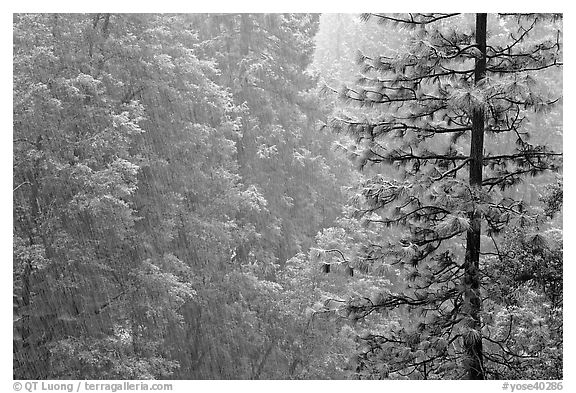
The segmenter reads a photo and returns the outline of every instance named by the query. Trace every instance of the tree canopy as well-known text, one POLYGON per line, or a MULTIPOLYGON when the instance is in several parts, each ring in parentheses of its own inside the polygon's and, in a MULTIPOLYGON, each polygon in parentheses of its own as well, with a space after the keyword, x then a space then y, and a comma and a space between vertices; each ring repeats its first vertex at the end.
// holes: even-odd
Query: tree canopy
POLYGON ((19 379, 562 379, 562 263, 562 16, 549 14, 112 14, 15 14, 13 18, 13 376, 19 379))

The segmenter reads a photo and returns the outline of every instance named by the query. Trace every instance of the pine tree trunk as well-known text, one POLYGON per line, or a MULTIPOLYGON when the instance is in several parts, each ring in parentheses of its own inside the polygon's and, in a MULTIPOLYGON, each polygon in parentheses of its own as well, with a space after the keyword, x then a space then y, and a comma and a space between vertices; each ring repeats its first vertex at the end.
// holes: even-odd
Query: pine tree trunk
MULTIPOLYGON (((479 265, 481 227, 481 213, 475 208, 469 215, 470 221, 470 227, 467 233, 467 243, 464 270, 465 268, 464 281, 465 286, 464 301, 464 310, 466 314, 467 331, 464 337, 464 345, 466 353, 466 358, 465 366, 469 379, 484 379, 483 355, 480 314, 481 306, 479 265)), ((482 181, 484 130, 484 108, 480 106, 473 111, 470 154, 471 160, 469 181, 475 206, 481 191, 482 181)), ((486 75, 486 28, 487 14, 476 14, 476 44, 482 55, 475 60, 475 83, 478 84, 486 75)))

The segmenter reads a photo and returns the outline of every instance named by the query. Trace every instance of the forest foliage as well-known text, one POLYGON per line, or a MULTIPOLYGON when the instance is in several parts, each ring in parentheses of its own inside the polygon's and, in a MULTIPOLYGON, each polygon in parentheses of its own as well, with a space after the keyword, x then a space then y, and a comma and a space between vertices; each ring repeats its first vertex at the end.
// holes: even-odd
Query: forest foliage
POLYGON ((474 63, 482 56, 474 42, 474 16, 434 14, 403 15, 282 14, 15 14, 13 24, 13 226, 14 379, 456 379, 466 377, 468 344, 483 342, 483 376, 492 379, 562 379, 562 19, 555 15, 488 15, 487 75, 482 83, 474 83, 474 63), (477 315, 467 310, 466 236, 475 217, 482 217, 477 294, 483 305, 477 315), (472 190, 467 177, 473 117, 480 107, 485 108, 485 148, 480 189, 472 190))

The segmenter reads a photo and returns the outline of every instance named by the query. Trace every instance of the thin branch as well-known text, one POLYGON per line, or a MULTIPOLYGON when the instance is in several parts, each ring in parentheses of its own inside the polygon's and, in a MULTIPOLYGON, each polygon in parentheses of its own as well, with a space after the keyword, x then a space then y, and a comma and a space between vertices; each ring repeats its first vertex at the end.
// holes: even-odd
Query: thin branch
POLYGON ((443 179, 451 174, 455 173, 459 170, 463 168, 471 159, 470 158, 466 158, 462 163, 454 168, 443 173, 440 177, 434 178, 433 179, 434 181, 438 181, 443 179))
POLYGON ((32 184, 28 181, 26 181, 22 183, 15 188, 13 189, 13 193, 14 192, 20 188, 21 187, 25 185, 29 185, 32 184))
MULTIPOLYGON (((460 15, 459 13, 439 14, 441 16, 436 16, 435 17, 433 13, 432 16, 427 16, 431 19, 418 21, 414 19, 414 18, 410 13, 410 19, 402 19, 388 16, 380 14, 370 13, 372 14, 364 14, 363 17, 366 21, 370 16, 374 16, 382 19, 394 22, 409 24, 416 25, 424 25, 428 24, 448 18, 460 15)), ((427 17, 425 14, 423 17, 427 17)))
POLYGON ((346 258, 342 251, 341 251, 337 249, 331 249, 329 250, 324 250, 324 252, 335 252, 339 254, 344 261, 344 262, 349 263, 349 262, 346 258))

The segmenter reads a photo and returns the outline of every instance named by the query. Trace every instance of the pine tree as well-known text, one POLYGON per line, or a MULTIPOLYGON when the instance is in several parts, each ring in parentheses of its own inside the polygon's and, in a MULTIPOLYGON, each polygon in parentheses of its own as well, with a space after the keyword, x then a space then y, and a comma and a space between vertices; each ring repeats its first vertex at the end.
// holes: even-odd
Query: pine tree
POLYGON ((307 248, 319 228, 330 224, 337 214, 341 199, 337 186, 343 183, 332 168, 330 143, 334 138, 329 132, 317 133, 316 121, 324 115, 315 93, 316 80, 307 70, 313 53, 313 39, 317 26, 317 16, 306 14, 211 14, 188 16, 191 26, 198 31, 200 43, 197 48, 201 58, 212 59, 220 71, 218 83, 229 91, 241 118, 240 127, 233 138, 236 150, 232 157, 237 165, 241 181, 246 188, 261 196, 266 206, 257 212, 244 209, 231 216, 239 227, 252 229, 240 235, 225 276, 229 281, 218 290, 229 297, 219 297, 220 303, 212 305, 223 324, 233 320, 235 328, 230 331, 214 328, 220 333, 215 339, 213 331, 202 341, 213 342, 213 347, 203 359, 203 363, 226 364, 222 371, 209 370, 213 375, 241 378, 294 378, 306 367, 309 357, 302 355, 302 340, 298 333, 304 323, 298 304, 290 299, 288 293, 276 290, 283 284, 283 264, 297 252, 307 248), (238 349, 227 352, 225 347, 238 349))
POLYGON ((368 317, 371 313, 397 309, 403 320, 400 326, 388 325, 385 332, 364 335, 362 339, 369 349, 360 356, 361 364, 377 358, 385 364, 384 375, 410 375, 425 378, 489 378, 499 357, 484 350, 483 343, 494 341, 483 317, 482 301, 490 295, 484 291, 490 279, 482 264, 485 253, 502 256, 498 246, 498 234, 506 227, 542 223, 543 215, 525 203, 517 188, 526 178, 561 169, 560 154, 537 142, 543 139, 533 124, 536 117, 554 116, 561 95, 546 86, 548 81, 555 86, 562 59, 561 26, 557 15, 495 15, 421 14, 395 15, 365 14, 364 19, 376 19, 383 24, 389 24, 410 37, 404 51, 374 56, 358 55, 363 72, 356 87, 341 89, 340 98, 357 107, 334 119, 331 126, 338 131, 345 131, 355 138, 360 168, 372 164, 361 190, 360 207, 356 214, 367 225, 382 229, 392 240, 364 245, 360 259, 372 263, 381 259, 403 267, 404 289, 386 291, 381 297, 351 302, 348 306, 357 318, 368 317), (395 227, 397 234, 393 235, 385 227, 395 227))
POLYGON ((268 204, 269 215, 237 217, 241 221, 253 224, 261 237, 249 239, 236 250, 236 258, 240 263, 251 259, 250 254, 257 255, 259 260, 269 259, 282 264, 297 252, 307 248, 316 232, 335 218, 341 201, 337 190, 339 181, 330 167, 332 155, 330 144, 333 138, 330 134, 317 132, 316 122, 324 117, 320 102, 315 96, 316 80, 307 70, 312 59, 314 44, 313 40, 318 24, 318 15, 306 14, 236 14, 214 15, 190 16, 203 44, 198 47, 206 58, 213 58, 221 72, 219 83, 230 90, 235 104, 243 109, 241 126, 235 142, 237 150, 236 157, 243 183, 254 187, 263 194, 268 204))

